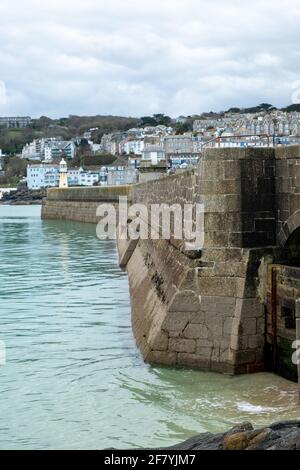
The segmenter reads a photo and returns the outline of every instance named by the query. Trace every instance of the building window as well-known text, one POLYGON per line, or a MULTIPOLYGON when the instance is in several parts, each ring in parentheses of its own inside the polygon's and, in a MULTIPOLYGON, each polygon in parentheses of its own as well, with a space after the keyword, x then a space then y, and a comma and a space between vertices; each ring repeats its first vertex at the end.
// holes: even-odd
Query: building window
POLYGON ((285 328, 290 329, 296 329, 296 324, 295 309, 294 307, 290 307, 282 306, 281 309, 281 316, 283 319, 285 323, 285 328))

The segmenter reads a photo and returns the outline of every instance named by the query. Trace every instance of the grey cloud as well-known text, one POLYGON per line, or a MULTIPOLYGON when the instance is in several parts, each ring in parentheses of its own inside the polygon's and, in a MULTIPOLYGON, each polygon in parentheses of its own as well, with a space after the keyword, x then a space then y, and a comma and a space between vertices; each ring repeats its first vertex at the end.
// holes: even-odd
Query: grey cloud
POLYGON ((7 86, 7 103, 0 105, 0 114, 22 114, 62 116, 70 113, 87 114, 101 113, 108 114, 139 115, 163 111, 172 115, 195 113, 210 109, 222 109, 234 105, 245 106, 266 100, 280 106, 291 101, 293 82, 300 79, 299 60, 299 26, 300 14, 297 0, 283 2, 254 0, 247 5, 241 0, 184 0, 123 1, 119 0, 43 0, 17 0, 13 2, 2 0, 0 6, 0 78, 7 86))

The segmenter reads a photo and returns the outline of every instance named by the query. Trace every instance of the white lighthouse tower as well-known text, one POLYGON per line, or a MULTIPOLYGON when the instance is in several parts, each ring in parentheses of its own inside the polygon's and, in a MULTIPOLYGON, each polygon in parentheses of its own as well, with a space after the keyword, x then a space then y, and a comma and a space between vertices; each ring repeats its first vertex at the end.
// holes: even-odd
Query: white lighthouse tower
POLYGON ((67 164, 65 160, 63 158, 60 163, 60 173, 59 188, 67 188, 68 186, 67 166, 67 164))

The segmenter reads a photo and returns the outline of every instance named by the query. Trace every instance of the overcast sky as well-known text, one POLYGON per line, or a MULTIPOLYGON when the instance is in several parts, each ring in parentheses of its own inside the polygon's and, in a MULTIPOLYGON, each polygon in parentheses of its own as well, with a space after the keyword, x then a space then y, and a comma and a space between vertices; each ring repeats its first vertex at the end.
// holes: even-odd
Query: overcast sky
POLYGON ((300 15, 299 0, 252 0, 248 2, 240 0, 31 0, 0 0, 0 79, 6 87, 6 102, 0 99, 0 115, 27 114, 34 116, 46 115, 57 117, 72 114, 113 114, 138 116, 161 112, 175 116, 225 109, 231 106, 246 106, 266 102, 280 106, 292 103, 292 91, 300 96, 295 88, 300 77, 300 15))

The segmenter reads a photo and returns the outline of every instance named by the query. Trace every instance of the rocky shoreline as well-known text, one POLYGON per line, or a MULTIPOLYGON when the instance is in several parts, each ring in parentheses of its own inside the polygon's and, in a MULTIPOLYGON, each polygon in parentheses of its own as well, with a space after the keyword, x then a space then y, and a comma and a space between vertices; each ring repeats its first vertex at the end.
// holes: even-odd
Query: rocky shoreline
POLYGON ((275 423, 266 427, 256 429, 248 422, 237 425, 227 432, 218 434, 206 433, 193 437, 182 443, 168 448, 168 449, 173 450, 239 450, 300 450, 300 420, 298 421, 288 421, 275 423))
POLYGON ((46 197, 46 190, 32 191, 23 189, 23 190, 12 191, 12 192, 3 195, 2 199, 0 199, 0 204, 21 205, 26 205, 41 204, 42 199, 46 197))

